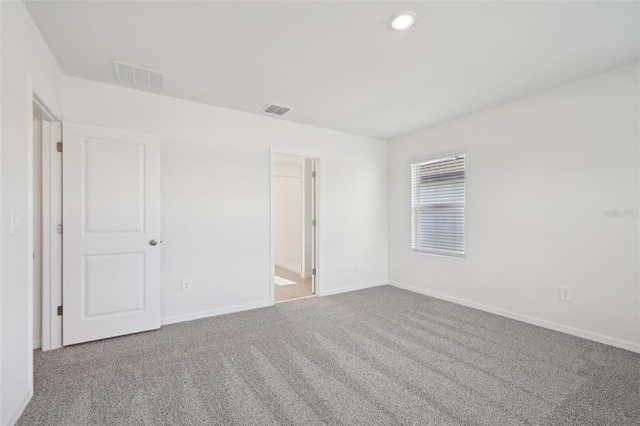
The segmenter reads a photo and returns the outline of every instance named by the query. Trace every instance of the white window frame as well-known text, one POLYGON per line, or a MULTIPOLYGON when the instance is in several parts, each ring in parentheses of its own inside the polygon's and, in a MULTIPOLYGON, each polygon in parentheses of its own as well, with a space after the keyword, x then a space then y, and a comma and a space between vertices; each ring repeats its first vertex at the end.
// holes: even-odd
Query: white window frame
POLYGON ((409 246, 412 253, 423 255, 438 256, 449 258, 465 258, 467 254, 467 246, 466 241, 467 231, 467 199, 466 195, 468 174, 467 175, 468 157, 468 152, 465 150, 457 150, 455 151, 445 152, 434 155, 414 159, 410 160, 408 165, 409 171, 409 183, 410 195, 409 199, 410 209, 409 219, 410 223, 409 231, 410 233, 409 246), (431 250, 420 249, 414 248, 413 242, 414 236, 414 198, 415 190, 413 178, 413 166, 418 164, 435 162, 458 156, 464 156, 465 160, 465 175, 463 184, 465 193, 465 201, 463 207, 463 241, 462 245, 463 249, 462 253, 448 252, 435 249, 431 250))

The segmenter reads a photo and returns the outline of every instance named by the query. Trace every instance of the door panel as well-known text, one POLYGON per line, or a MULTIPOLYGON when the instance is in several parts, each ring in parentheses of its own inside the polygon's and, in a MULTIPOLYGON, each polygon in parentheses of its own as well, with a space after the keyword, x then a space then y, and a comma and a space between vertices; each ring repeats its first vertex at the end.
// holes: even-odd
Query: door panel
POLYGON ((86 233, 105 232, 143 232, 144 219, 144 191, 145 187, 144 162, 144 144, 134 143, 120 143, 114 141, 88 138, 85 142, 86 155, 84 168, 86 185, 84 189, 85 205, 86 233), (113 172, 116 164, 117 172, 113 172))
POLYGON ((84 256, 84 264, 83 289, 87 297, 83 319, 94 318, 101 316, 117 314, 127 312, 144 311, 144 271, 145 267, 144 252, 140 253, 116 254, 84 256))
POLYGON ((67 345, 159 328, 160 323, 160 245, 150 246, 150 240, 160 241, 160 171, 159 138, 155 135, 69 123, 65 123, 63 153, 63 214, 64 234, 63 257, 63 343, 67 345))

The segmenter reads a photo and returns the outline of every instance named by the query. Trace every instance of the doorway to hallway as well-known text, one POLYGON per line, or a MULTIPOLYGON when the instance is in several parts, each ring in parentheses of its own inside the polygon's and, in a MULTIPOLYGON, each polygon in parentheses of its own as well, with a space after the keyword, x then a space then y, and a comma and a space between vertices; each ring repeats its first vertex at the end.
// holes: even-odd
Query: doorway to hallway
POLYGON ((277 154, 274 158, 273 174, 274 218, 274 272, 273 281, 275 302, 279 302, 316 295, 315 275, 317 273, 315 264, 316 222, 316 160, 297 156, 277 154))

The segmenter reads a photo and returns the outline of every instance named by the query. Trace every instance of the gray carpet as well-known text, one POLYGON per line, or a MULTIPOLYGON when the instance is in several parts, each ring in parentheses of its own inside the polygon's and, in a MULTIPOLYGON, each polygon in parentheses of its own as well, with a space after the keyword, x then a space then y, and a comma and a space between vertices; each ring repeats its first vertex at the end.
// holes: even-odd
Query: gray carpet
POLYGON ((386 286, 335 296, 300 300, 262 309, 163 327, 161 330, 122 337, 35 354, 35 394, 18 423, 22 425, 304 425, 308 424, 423 425, 640 425, 640 355, 386 286))

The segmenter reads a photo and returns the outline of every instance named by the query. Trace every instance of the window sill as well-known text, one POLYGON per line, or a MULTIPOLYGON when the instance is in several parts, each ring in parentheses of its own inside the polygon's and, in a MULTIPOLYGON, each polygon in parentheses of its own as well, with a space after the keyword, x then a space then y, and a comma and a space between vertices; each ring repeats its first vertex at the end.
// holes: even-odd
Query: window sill
POLYGON ((411 253, 414 254, 430 256, 442 257, 447 258, 462 259, 466 257, 466 254, 448 254, 432 252, 421 251, 415 250, 411 250, 411 253))

